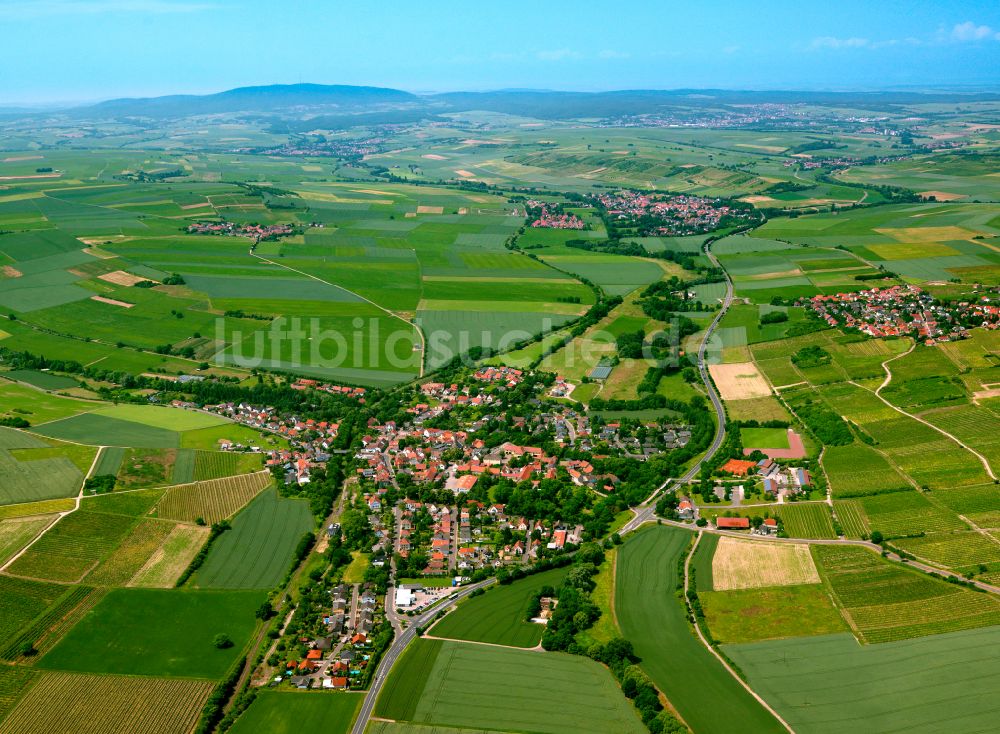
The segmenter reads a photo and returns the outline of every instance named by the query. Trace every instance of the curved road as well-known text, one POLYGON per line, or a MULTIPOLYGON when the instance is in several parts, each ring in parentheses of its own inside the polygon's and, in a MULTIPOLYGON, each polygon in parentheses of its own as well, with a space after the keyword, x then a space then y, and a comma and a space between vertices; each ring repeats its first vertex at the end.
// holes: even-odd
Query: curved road
MULTIPOLYGON (((363 734, 373 713, 375 704, 392 668, 410 643, 416 636, 416 628, 424 626, 434 619, 438 613, 447 609, 477 589, 486 587, 495 582, 493 578, 464 588, 416 617, 408 618, 410 625, 400 634, 397 628, 397 634, 392 644, 379 663, 377 672, 371 684, 350 734, 363 734)), ((389 604, 387 604, 387 616, 396 628, 394 609, 390 615, 389 604)), ((390 588, 386 598, 388 602, 394 590, 390 588)))
POLYGON ((706 354, 709 342, 717 327, 733 302, 734 290, 732 281, 728 273, 721 265, 710 249, 712 239, 705 247, 705 253, 713 265, 722 271, 726 284, 726 291, 721 308, 705 332, 699 346, 697 366, 702 380, 717 417, 717 429, 714 439, 702 458, 697 462, 679 479, 668 479, 648 498, 634 510, 636 516, 621 528, 620 533, 624 534, 633 531, 642 525, 655 519, 655 498, 672 484, 679 486, 685 484, 698 474, 703 464, 714 456, 721 446, 726 436, 726 416, 722 402, 709 375, 706 360, 706 354))

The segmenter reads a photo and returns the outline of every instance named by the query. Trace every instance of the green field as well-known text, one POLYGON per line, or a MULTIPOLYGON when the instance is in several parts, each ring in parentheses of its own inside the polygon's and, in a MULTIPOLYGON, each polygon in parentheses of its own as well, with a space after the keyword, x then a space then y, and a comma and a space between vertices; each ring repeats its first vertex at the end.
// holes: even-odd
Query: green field
POLYGON ((858 645, 850 635, 842 634, 724 646, 724 651, 745 672, 751 685, 801 734, 835 734, 859 727, 874 734, 906 731, 922 733, 992 731, 1000 711, 1000 702, 994 694, 996 681, 1000 673, 1000 658, 994 653, 1000 643, 1000 626, 875 645, 858 645))
POLYGON ((148 448, 177 448, 180 444, 180 434, 175 431, 132 421, 124 420, 94 413, 86 413, 81 415, 48 423, 36 429, 39 433, 59 439, 94 445, 125 446, 148 448))
POLYGON ((645 728, 609 672, 588 658, 560 653, 542 653, 448 641, 416 640, 392 672, 386 688, 376 705, 376 715, 421 724, 506 732, 537 732, 541 734, 561 734, 568 731, 602 734, 613 732, 642 734, 645 728))
POLYGON ((6 378, 22 382, 47 390, 58 390, 75 387, 79 384, 79 381, 71 377, 34 370, 13 370, 8 372, 2 373, 6 378))
POLYGON ((261 690, 251 705, 240 717, 230 731, 236 734, 256 734, 261 731, 270 734, 293 734, 308 729, 336 734, 345 734, 349 731, 364 698, 363 694, 354 693, 306 692, 296 691, 292 692, 261 690))
POLYGON ((724 733, 732 731, 733 721, 739 721, 742 732, 780 732, 785 730, 767 711, 758 704, 695 637, 686 620, 685 611, 675 593, 677 581, 677 561, 686 552, 692 534, 680 529, 659 526, 640 531, 619 548, 615 603, 620 628, 642 659, 641 666, 689 726, 695 731, 724 733))
POLYGON ((24 418, 34 426, 68 417, 93 409, 95 404, 91 402, 48 394, 29 387, 5 381, 0 381, 0 416, 14 416, 24 418))
POLYGON ((57 645, 38 662, 38 666, 49 670, 214 679, 220 678, 239 655, 255 626, 254 613, 264 597, 258 592, 236 591, 201 591, 134 589, 116 589, 107 594, 57 645), (219 633, 228 634, 235 644, 229 649, 217 649, 211 641, 219 633))
POLYGON ((213 545, 207 559, 194 578, 194 585, 199 588, 230 589, 262 589, 272 587, 279 582, 288 569, 294 549, 303 535, 313 528, 313 519, 306 501, 280 498, 274 488, 263 492, 232 520, 232 529, 223 534, 213 545))
POLYGON ((832 604, 826 591, 820 584, 723 591, 699 591, 699 595, 713 639, 720 643, 748 642, 771 639, 831 634, 845 629, 845 623, 832 604))
POLYGON ((0 449, 0 504, 21 503, 75 496, 82 487, 84 475, 70 456, 85 463, 88 454, 92 461, 95 451, 87 447, 70 447, 66 449, 0 449))
POLYGON ((569 569, 564 567, 539 573, 504 586, 494 586, 481 596, 466 600, 434 626, 429 633, 438 637, 491 643, 517 647, 530 648, 540 643, 543 626, 526 621, 525 615, 532 597, 544 586, 558 588, 569 569))
POLYGON ((787 430, 779 428, 741 428, 740 433, 745 447, 750 448, 775 449, 785 449, 789 448, 789 442, 787 430))

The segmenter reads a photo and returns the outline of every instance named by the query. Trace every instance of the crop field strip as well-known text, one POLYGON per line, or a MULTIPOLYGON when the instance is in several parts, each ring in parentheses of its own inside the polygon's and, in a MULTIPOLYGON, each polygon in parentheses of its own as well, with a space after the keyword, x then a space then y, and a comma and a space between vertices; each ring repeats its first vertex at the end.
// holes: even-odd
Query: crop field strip
POLYGON ((226 589, 264 589, 273 587, 287 570, 296 545, 304 534, 313 528, 314 521, 306 501, 279 497, 276 489, 268 489, 261 493, 232 520, 232 528, 215 541, 204 563, 194 576, 193 583, 197 588, 226 589))
POLYGON ((88 584, 100 586, 111 586, 126 585, 139 571, 162 545, 174 529, 175 523, 152 519, 142 519, 133 526, 131 531, 114 551, 107 557, 85 578, 88 584))
POLYGON ((812 550, 822 575, 855 633, 865 643, 879 643, 978 627, 1000 624, 1000 601, 992 597, 943 582, 920 572, 887 562, 872 552, 859 547, 813 546, 812 550))
POLYGON ((203 481, 168 488, 156 507, 156 517, 187 522, 193 522, 200 517, 210 524, 229 517, 246 505, 273 481, 269 472, 262 471, 253 474, 203 481))
POLYGON ((212 689, 212 682, 193 680, 174 680, 120 676, 81 675, 69 673, 48 672, 41 675, 0 724, 0 734, 50 734, 56 731, 73 731, 82 734, 128 734, 139 731, 151 734, 170 734, 191 729, 212 689))
POLYGON ((1000 703, 993 693, 1000 666, 995 650, 1000 641, 1000 627, 994 626, 872 645, 859 645, 849 633, 722 646, 724 651, 743 670, 752 686, 799 732, 806 734, 836 734, 861 725, 867 731, 884 733, 902 731, 919 733, 991 731, 1000 712, 1000 703))
POLYGON ((17 578, 0 574, 0 638, 0 646, 6 646, 29 625, 66 594, 73 593, 66 586, 17 578))
POLYGON ((47 457, 50 449, 15 449, 20 453, 16 457, 11 450, 0 449, 0 503, 11 504, 68 497, 77 494, 83 481, 83 474, 67 456, 47 457), (31 458, 40 452, 46 452, 37 458, 31 458))
POLYGON ((105 557, 112 552, 131 529, 135 521, 129 517, 76 511, 63 517, 7 569, 10 574, 62 582, 78 582, 105 557))
POLYGON ((692 633, 686 618, 686 611, 675 594, 678 562, 690 543, 691 534, 684 530, 657 526, 642 530, 619 548, 616 587, 615 608, 623 636, 632 641, 637 654, 642 660, 640 665, 692 729, 705 732, 728 732, 735 718, 747 732, 785 732, 784 728, 733 678, 692 633), (713 704, 725 699, 727 706, 720 707, 713 704))
POLYGON ((11 662, 16 661, 27 662, 21 654, 21 646, 25 643, 30 643, 39 653, 43 653, 52 647, 78 620, 80 616, 91 608, 103 597, 104 591, 87 586, 76 586, 70 588, 60 599, 0 649, 0 660, 11 662))
POLYGON ((210 531, 205 527, 176 523, 171 531, 138 571, 128 581, 127 586, 150 588, 173 588, 178 579, 204 544, 210 531))
POLYGON ((55 520, 55 515, 42 515, 22 518, 16 518, 0 520, 0 565, 4 564, 21 550, 55 520))
POLYGON ((545 734, 558 734, 569 730, 599 734, 609 731, 638 734, 645 729, 607 670, 585 658, 558 653, 541 654, 523 650, 450 641, 418 640, 416 645, 439 642, 439 647, 408 652, 406 656, 415 655, 412 663, 401 662, 392 675, 397 684, 387 687, 386 702, 379 701, 379 710, 397 714, 416 723, 514 732, 529 731, 545 734), (404 681, 401 675, 414 669, 426 675, 404 681), (392 699, 397 692, 406 696, 397 706, 392 699))

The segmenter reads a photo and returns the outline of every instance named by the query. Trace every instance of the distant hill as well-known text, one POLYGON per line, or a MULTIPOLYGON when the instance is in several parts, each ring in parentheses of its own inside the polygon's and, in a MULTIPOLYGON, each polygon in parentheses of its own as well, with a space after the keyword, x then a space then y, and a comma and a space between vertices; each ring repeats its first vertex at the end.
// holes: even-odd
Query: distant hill
POLYGON ((243 87, 209 95, 175 95, 147 98, 128 98, 111 100, 87 107, 76 108, 73 113, 83 116, 108 116, 177 117, 244 112, 277 112, 297 109, 315 111, 335 109, 346 111, 419 103, 420 98, 410 93, 388 88, 340 85, 295 84, 243 87))
POLYGON ((576 119, 651 114, 672 109, 723 109, 733 105, 798 103, 877 109, 917 103, 950 103, 1000 100, 998 93, 890 91, 874 92, 764 91, 675 89, 671 90, 626 90, 602 92, 575 92, 513 89, 484 92, 460 92, 420 95, 390 88, 340 85, 296 84, 244 87, 207 95, 175 95, 149 98, 117 99, 67 111, 77 117, 143 117, 160 118, 218 114, 253 113, 280 117, 289 129, 310 129, 310 121, 318 121, 329 127, 413 121, 434 118, 442 113, 481 110, 545 119, 576 119))

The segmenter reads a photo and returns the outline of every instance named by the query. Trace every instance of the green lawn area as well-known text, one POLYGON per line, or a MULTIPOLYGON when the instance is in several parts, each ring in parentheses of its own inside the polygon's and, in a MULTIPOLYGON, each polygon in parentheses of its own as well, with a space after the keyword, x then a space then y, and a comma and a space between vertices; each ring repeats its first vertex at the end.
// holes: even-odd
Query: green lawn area
POLYGON ((826 590, 821 584, 804 585, 721 591, 704 591, 699 594, 713 638, 720 643, 747 642, 770 639, 830 634, 846 630, 845 623, 832 603, 826 590))
POLYGON ((352 551, 352 561, 343 572, 343 581, 350 584, 361 583, 364 579, 364 574, 368 566, 368 555, 357 551, 352 551))
POLYGON ((996 697, 996 683, 1000 676, 1000 626, 873 645, 859 645, 849 633, 724 646, 723 650, 747 674, 750 684, 801 734, 836 734, 853 729, 873 734, 902 732, 927 734, 994 731, 1000 712, 1000 697, 996 697))
POLYGON ((788 449, 789 445, 787 430, 782 428, 741 428, 740 432, 743 442, 744 447, 749 448, 788 449))
POLYGON ((347 734, 364 699, 364 694, 358 693, 261 690, 252 704, 240 717, 230 731, 234 734, 297 734, 303 731, 315 731, 327 734, 347 734))
POLYGON ((448 641, 416 640, 394 669, 375 710, 378 716, 417 723, 493 731, 562 734, 571 731, 580 734, 642 734, 646 729, 608 670, 585 657, 556 653, 545 653, 448 641))
POLYGON ((558 588, 569 569, 565 567, 536 574, 503 586, 495 586, 482 595, 462 602, 428 632, 434 636, 454 639, 475 641, 527 648, 533 647, 540 642, 543 629, 541 625, 525 621, 525 615, 531 597, 544 586, 558 588))
POLYGON ((619 548, 615 599, 618 621, 624 636, 633 642, 637 654, 642 660, 640 665, 694 731, 725 733, 733 731, 734 722, 739 722, 739 731, 781 733, 787 731, 763 707, 758 704, 695 637, 689 627, 682 604, 675 594, 678 577, 678 560, 687 551, 692 533, 676 528, 657 526, 641 530, 619 548))
POLYGON ((83 672, 219 679, 241 653, 255 627, 255 611, 263 600, 263 593, 243 591, 204 591, 141 589, 113 589, 48 653, 37 664, 44 669, 83 672), (230 649, 217 649, 212 642, 219 633, 227 634, 235 644, 230 649))

